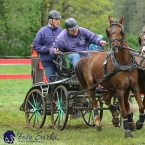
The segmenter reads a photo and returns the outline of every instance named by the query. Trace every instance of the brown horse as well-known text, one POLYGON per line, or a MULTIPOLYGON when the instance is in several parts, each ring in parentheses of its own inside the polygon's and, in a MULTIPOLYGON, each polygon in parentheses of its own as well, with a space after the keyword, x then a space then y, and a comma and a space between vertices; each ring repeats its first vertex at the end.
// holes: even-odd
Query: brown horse
POLYGON ((139 36, 138 40, 140 47, 140 52, 142 59, 139 58, 138 61, 140 68, 140 90, 143 95, 144 93, 143 105, 144 103, 144 110, 145 108, 145 59, 144 61, 145 57, 145 28, 143 28, 143 33, 139 36))
POLYGON ((112 114, 113 118, 113 123, 118 116, 118 112, 117 114, 116 109, 112 104, 110 104, 112 96, 116 94, 122 115, 123 119, 123 124, 125 131, 125 137, 132 137, 131 131, 130 130, 130 126, 127 124, 132 122, 132 128, 135 127, 132 118, 130 111, 130 106, 128 101, 129 99, 130 93, 130 89, 134 94, 135 96, 139 106, 139 110, 141 114, 138 121, 137 122, 137 129, 141 129, 143 125, 145 115, 144 114, 144 108, 140 95, 140 91, 138 83, 139 74, 138 71, 138 66, 136 61, 129 51, 129 49, 124 49, 123 46, 127 46, 127 42, 125 37, 125 33, 122 24, 124 19, 124 15, 119 21, 115 20, 115 21, 109 16, 108 20, 109 20, 110 25, 106 30, 110 45, 110 49, 109 53, 107 52, 97 52, 93 53, 87 57, 80 59, 75 68, 75 72, 80 84, 81 88, 84 90, 89 88, 93 88, 89 90, 90 96, 92 100, 92 104, 94 109, 94 113, 96 125, 97 130, 101 130, 101 127, 100 116, 99 116, 97 103, 95 95, 95 89, 93 85, 99 82, 102 86, 108 90, 108 91, 104 97, 104 100, 106 104, 109 108, 112 114))

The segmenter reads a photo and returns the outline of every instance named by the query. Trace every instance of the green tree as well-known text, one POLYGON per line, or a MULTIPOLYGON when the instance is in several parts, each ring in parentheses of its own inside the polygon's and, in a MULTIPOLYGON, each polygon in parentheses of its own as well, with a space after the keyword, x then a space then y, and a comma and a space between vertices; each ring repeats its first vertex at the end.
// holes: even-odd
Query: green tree
POLYGON ((133 0, 112 0, 110 1, 114 3, 113 12, 114 10, 113 15, 113 16, 117 18, 122 16, 123 14, 125 17, 124 24, 125 32, 129 34, 138 35, 142 32, 142 27, 145 26, 145 22, 144 15, 145 4, 144 0, 137 0, 139 1, 133 0))
POLYGON ((47 15, 50 10, 55 9, 61 12, 62 18, 61 23, 61 27, 64 28, 64 20, 69 17, 74 17, 77 21, 79 25, 80 26, 85 27, 89 29, 95 33, 97 33, 105 35, 105 31, 104 31, 108 25, 108 15, 112 14, 112 10, 113 4, 108 0, 103 0, 105 1, 99 0, 94 0, 90 1, 86 0, 0 0, 0 26, 1 24, 0 31, 0 55, 2 56, 6 55, 13 56, 19 55, 21 56, 25 56, 30 55, 30 45, 35 37, 36 33, 42 26, 47 25, 48 21, 47 15))
POLYGON ((22 56, 30 54, 30 48, 29 46, 32 42, 33 37, 34 39, 34 32, 36 35, 36 31, 41 27, 40 22, 41 14, 40 16, 40 11, 35 11, 38 9, 40 9, 40 4, 39 0, 31 0, 26 2, 22 0, 6 0, 8 1, 3 1, 2 6, 3 9, 0 9, 0 11, 3 10, 4 12, 1 17, 3 18, 1 23, 1 21, 0 20, 0 24, 3 24, 1 28, 0 26, 0 32, 4 32, 2 33, 0 33, 1 38, 0 41, 0 45, 1 55, 18 55, 22 56))

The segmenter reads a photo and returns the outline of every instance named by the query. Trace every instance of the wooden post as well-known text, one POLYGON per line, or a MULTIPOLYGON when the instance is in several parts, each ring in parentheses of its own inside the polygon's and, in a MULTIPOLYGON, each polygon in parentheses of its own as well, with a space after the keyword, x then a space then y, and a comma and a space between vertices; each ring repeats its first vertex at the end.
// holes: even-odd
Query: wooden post
POLYGON ((43 82, 44 70, 42 66, 43 65, 40 65, 41 62, 39 56, 37 52, 33 50, 33 46, 31 43, 30 47, 31 51, 31 69, 32 67, 31 73, 32 85, 39 82, 43 82))

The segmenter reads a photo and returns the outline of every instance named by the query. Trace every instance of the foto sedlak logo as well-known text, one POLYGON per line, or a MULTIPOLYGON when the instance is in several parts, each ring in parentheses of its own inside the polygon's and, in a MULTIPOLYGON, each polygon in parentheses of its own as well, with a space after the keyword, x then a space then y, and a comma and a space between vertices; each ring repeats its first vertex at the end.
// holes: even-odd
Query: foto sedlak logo
POLYGON ((3 134, 4 142, 8 144, 13 144, 15 139, 15 135, 13 131, 9 130, 7 131, 3 134))

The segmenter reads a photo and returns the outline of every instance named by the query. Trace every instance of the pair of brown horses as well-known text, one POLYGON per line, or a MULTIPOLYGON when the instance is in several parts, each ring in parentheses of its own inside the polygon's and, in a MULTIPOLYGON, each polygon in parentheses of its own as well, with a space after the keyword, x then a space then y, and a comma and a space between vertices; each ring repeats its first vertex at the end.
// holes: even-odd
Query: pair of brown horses
POLYGON ((135 129, 142 129, 145 118, 144 110, 144 106, 140 96, 139 75, 139 68, 138 64, 135 59, 130 50, 127 43, 123 26, 124 16, 119 20, 114 20, 109 16, 108 21, 109 19, 110 26, 106 29, 106 33, 109 39, 110 49, 109 53, 105 51, 99 52, 95 52, 88 56, 81 59, 77 64, 75 68, 75 72, 80 84, 81 88, 84 90, 90 88, 89 93, 92 100, 92 104, 94 109, 95 125, 97 130, 101 130, 101 124, 100 117, 98 111, 98 107, 95 95, 95 87, 91 87, 99 82, 102 86, 108 90, 108 91, 103 98, 106 104, 109 108, 111 112, 113 117, 112 122, 115 124, 119 123, 118 114, 116 107, 111 104, 111 98, 116 94, 122 115, 123 119, 123 125, 125 132, 125 137, 132 137, 131 131, 135 129), (135 126, 130 110, 129 100, 130 94, 131 90, 134 94, 139 107, 139 111, 140 113, 139 118, 135 126))

